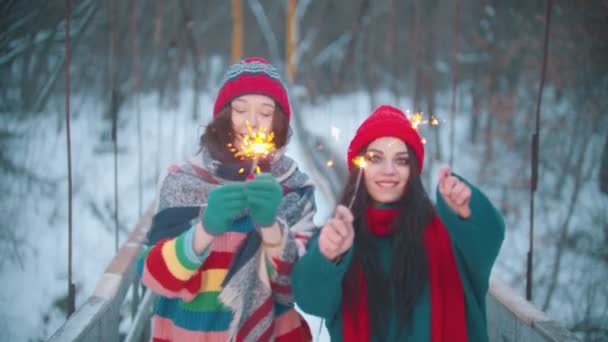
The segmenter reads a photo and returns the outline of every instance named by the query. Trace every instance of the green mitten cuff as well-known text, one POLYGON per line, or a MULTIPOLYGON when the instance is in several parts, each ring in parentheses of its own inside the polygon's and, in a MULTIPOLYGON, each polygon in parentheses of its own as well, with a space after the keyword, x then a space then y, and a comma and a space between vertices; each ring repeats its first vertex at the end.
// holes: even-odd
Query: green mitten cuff
POLYGON ((271 174, 260 174, 253 180, 246 183, 245 189, 245 193, 251 217, 256 224, 263 226, 268 226, 273 224, 276 219, 276 213, 282 199, 283 195, 281 186, 271 174))

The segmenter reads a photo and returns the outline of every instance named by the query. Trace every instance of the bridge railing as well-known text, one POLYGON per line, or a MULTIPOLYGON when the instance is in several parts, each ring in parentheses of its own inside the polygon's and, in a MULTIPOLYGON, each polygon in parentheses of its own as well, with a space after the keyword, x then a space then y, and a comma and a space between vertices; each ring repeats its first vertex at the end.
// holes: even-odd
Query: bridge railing
POLYGON ((580 341, 577 337, 560 323, 552 319, 518 294, 509 286, 495 275, 493 273, 490 279, 490 285, 489 292, 486 298, 487 312, 487 320, 488 332, 490 341, 511 342, 545 342, 580 341))
MULTIPOLYGON (((148 210, 105 270, 92 294, 48 341, 55 342, 124 341, 130 342, 150 340, 150 321, 155 296, 148 290, 140 300, 139 291, 140 287, 136 267, 138 257, 141 251, 147 230, 150 225, 152 211, 148 210), (120 333, 121 319, 128 324, 126 333, 120 333)), ((553 320, 519 295, 505 283, 493 274, 490 281, 490 289, 486 299, 488 332, 491 341, 510 342, 548 342, 577 341, 576 337, 561 324, 553 320)))
POLYGON ((142 249, 146 234, 151 222, 153 212, 151 207, 145 213, 118 251, 105 270, 91 295, 68 319, 51 337, 49 341, 54 342, 127 341, 131 342, 149 340, 150 332, 150 318, 152 314, 152 305, 154 301, 154 296, 150 291, 146 291, 140 301, 140 291, 141 287, 137 271, 137 260, 142 249), (121 327, 126 321, 128 324, 126 332, 121 332, 121 327))

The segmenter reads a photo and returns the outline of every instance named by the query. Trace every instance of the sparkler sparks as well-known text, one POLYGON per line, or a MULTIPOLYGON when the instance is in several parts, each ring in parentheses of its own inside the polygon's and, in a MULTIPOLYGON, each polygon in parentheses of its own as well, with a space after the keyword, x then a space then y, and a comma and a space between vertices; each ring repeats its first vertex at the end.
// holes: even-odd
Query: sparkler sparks
POLYGON ((359 169, 355 186, 355 189, 352 197, 348 207, 350 209, 352 209, 352 207, 356 198, 356 195, 358 192, 361 181, 363 170, 367 165, 367 163, 364 156, 358 156, 353 160, 353 164, 359 169))
MULTIPOLYGON (((367 162, 364 156, 358 156, 353 160, 353 164, 361 169, 365 168, 367 166, 367 162)), ((372 154, 371 152, 370 154, 372 154)))
POLYGON ((421 125, 425 125, 438 126, 440 122, 439 121, 436 117, 432 116, 431 116, 430 120, 426 120, 422 117, 424 117, 424 113, 422 112, 416 112, 416 113, 409 115, 408 120, 409 119, 413 128, 417 130, 421 125))
MULTIPOLYGON (((430 120, 425 120, 423 119, 424 113, 420 112, 416 112, 416 113, 409 115, 408 118, 410 120, 412 127, 416 130, 418 130, 420 125, 425 125, 438 126, 440 123, 438 119, 434 116, 431 116, 430 120)), ((426 138, 422 137, 421 136, 422 143, 426 145, 427 142, 426 138)))
POLYGON ((422 113, 418 112, 410 116, 410 120, 411 124, 414 129, 418 129, 418 126, 423 122, 422 117, 422 113))
MULTIPOLYGON (((253 160, 253 164, 249 173, 252 174, 255 172, 260 173, 260 169, 258 165, 259 158, 266 158, 270 153, 276 149, 274 141, 274 133, 262 128, 255 133, 248 122, 246 122, 246 126, 249 132, 249 134, 243 137, 241 146, 238 150, 231 145, 233 144, 228 144, 231 152, 235 152, 235 157, 239 157, 242 160, 249 159, 253 160)), ((243 173, 244 171, 239 170, 239 173, 243 173)))

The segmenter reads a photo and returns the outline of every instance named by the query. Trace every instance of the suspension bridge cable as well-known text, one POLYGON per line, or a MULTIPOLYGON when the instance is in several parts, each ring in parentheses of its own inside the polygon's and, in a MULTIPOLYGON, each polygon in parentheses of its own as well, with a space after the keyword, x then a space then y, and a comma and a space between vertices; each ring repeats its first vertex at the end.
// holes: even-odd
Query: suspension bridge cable
POLYGON ((420 72, 420 67, 418 64, 420 49, 418 45, 420 33, 420 16, 421 6, 419 0, 414 0, 412 4, 414 13, 412 23, 413 28, 411 30, 412 32, 410 36, 412 43, 413 48, 411 49, 410 56, 411 65, 414 66, 410 76, 412 84, 412 88, 414 92, 412 103, 412 113, 418 112, 419 93, 420 82, 418 80, 420 72))
POLYGON ((65 109, 66 129, 67 151, 68 185, 68 289, 67 312, 68 318, 75 310, 75 288, 72 277, 72 233, 73 229, 72 214, 72 176, 71 153, 71 138, 70 115, 70 75, 69 71, 70 61, 70 0, 65 1, 66 8, 65 17, 66 15, 65 34, 65 109))
POLYGON ((114 0, 109 0, 110 22, 111 29, 110 30, 110 77, 111 99, 111 116, 112 120, 111 137, 113 146, 114 180, 114 212, 115 234, 115 252, 118 252, 119 238, 119 220, 118 216, 119 210, 118 183, 118 143, 117 139, 119 102, 119 94, 115 85, 116 81, 115 74, 116 30, 116 18, 114 6, 114 0))
POLYGON ((535 130, 532 137, 531 166, 530 201, 530 209, 529 249, 527 255, 526 286, 526 300, 532 301, 533 275, 533 250, 534 246, 533 242, 534 232, 534 198, 538 183, 538 164, 539 142, 540 116, 540 111, 545 79, 548 53, 548 45, 552 0, 547 0, 546 4, 545 15, 544 35, 543 42, 543 57, 541 74, 536 106, 536 113, 535 130))
POLYGON ((458 42, 459 36, 459 27, 460 5, 460 0, 455 0, 454 18, 453 25, 453 48, 452 71, 452 97, 451 101, 450 124, 450 138, 449 136, 450 146, 449 165, 454 168, 453 161, 454 151, 455 129, 456 96, 457 92, 458 70, 458 56, 459 46, 458 42))
MULTIPOLYGON (((162 101, 161 92, 159 89, 158 94, 158 98, 156 110, 157 114, 156 129, 156 167, 155 180, 158 180, 160 175, 161 161, 161 135, 162 118, 161 107, 162 101)), ((157 51, 161 49, 161 38, 162 33, 161 29, 163 8, 163 0, 157 0, 156 5, 156 13, 155 24, 154 39, 157 51)))
POLYGON ((135 92, 135 96, 137 135, 137 152, 138 156, 137 160, 138 170, 138 215, 140 218, 142 214, 143 202, 143 155, 142 128, 139 91, 140 85, 139 60, 139 52, 137 44, 137 31, 136 0, 131 0, 130 5, 131 16, 130 21, 130 31, 133 61, 133 67, 132 74, 135 92))

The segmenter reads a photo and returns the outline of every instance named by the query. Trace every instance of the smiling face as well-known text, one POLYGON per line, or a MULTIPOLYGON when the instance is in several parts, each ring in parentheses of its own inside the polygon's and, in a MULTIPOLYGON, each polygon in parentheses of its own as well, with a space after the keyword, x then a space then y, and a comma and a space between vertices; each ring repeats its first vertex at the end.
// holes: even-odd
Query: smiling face
POLYGON ((402 141, 396 138, 390 137, 382 137, 373 141, 369 144, 365 155, 368 163, 364 169, 363 176, 367 190, 373 201, 377 204, 383 204, 396 202, 402 196, 408 181, 410 173, 410 158, 406 144, 402 141))
POLYGON ((275 101, 268 96, 255 94, 247 94, 239 97, 233 100, 230 105, 231 109, 231 120, 233 129, 235 133, 235 139, 234 144, 239 150, 242 144, 243 137, 251 134, 247 126, 248 123, 253 132, 256 133, 262 128, 268 132, 272 130, 273 117, 275 112, 275 101))

